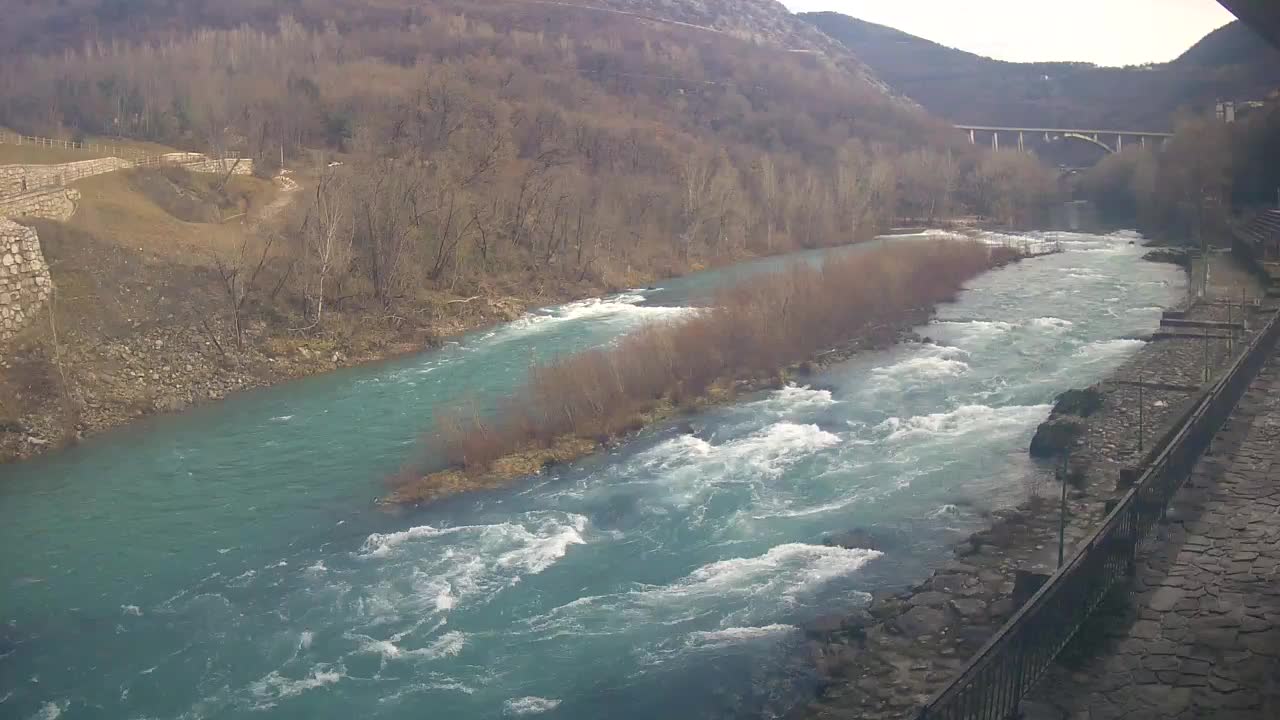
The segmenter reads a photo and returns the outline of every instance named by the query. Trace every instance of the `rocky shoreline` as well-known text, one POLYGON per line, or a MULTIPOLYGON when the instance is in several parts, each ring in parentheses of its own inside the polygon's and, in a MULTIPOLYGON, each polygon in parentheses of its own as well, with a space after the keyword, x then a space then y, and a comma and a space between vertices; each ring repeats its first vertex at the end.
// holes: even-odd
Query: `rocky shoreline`
MULTIPOLYGON (((236 392, 259 388, 351 367, 388 360, 438 347, 452 337, 520 318, 528 309, 604 296, 621 289, 580 285, 553 291, 543 288, 521 295, 488 295, 443 302, 432 321, 401 329, 391 328, 381 319, 335 316, 353 330, 341 339, 301 335, 260 321, 248 323, 240 347, 231 340, 235 334, 219 308, 199 324, 174 319, 137 323, 131 328, 102 336, 70 328, 62 330, 59 344, 71 392, 63 396, 59 379, 39 362, 48 363, 46 329, 31 331, 0 346, 0 374, 33 376, 28 384, 41 392, 37 409, 15 412, 5 406, 5 395, 0 391, 0 465, 33 458, 149 416, 179 412, 196 405, 221 400, 236 392)), ((644 283, 678 275, 648 276, 637 275, 631 279, 644 283)), ((750 255, 733 258, 715 268, 760 258, 750 255)), ((713 269, 696 263, 688 272, 713 269)), ((33 324, 47 329, 44 316, 33 324)))
MULTIPOLYGON (((1066 552, 1068 556, 1106 515, 1107 501, 1120 496, 1165 430, 1177 422, 1204 387, 1205 343, 1200 338, 1175 336, 1151 340, 1107 380, 1083 392, 1062 396, 1047 424, 1070 423, 1074 430, 1045 452, 1044 478, 1016 508, 991 512, 991 525, 955 545, 953 556, 921 582, 901 590, 877 592, 867 608, 819 620, 808 628, 807 653, 820 675, 818 698, 793 712, 793 718, 864 718, 870 720, 908 717, 942 687, 996 631, 1037 587, 1030 573, 1050 575, 1057 564, 1059 511, 1058 484, 1051 479, 1068 447, 1066 552), (1140 451, 1138 432, 1138 394, 1143 400, 1143 437, 1140 451)), ((1247 344, 1253 332, 1245 332, 1228 351, 1225 340, 1211 340, 1207 356, 1211 374, 1220 373, 1247 344)), ((1189 301, 1182 308, 1188 319, 1225 321, 1226 307, 1189 301)))
MULTIPOLYGON (((250 323, 238 348, 233 341, 233 332, 226 322, 212 318, 205 326, 156 324, 108 339, 84 337, 71 331, 59 339, 71 391, 66 399, 54 388, 45 387, 49 398, 34 411, 15 417, 0 416, 0 464, 32 458, 102 432, 153 415, 180 412, 196 405, 221 400, 236 392, 268 386, 349 367, 392 359, 439 346, 445 339, 494 324, 514 320, 525 311, 525 301, 504 297, 472 303, 465 313, 439 319, 429 326, 402 331, 389 328, 367 330, 344 340, 274 334, 262 322, 250 323)), ((0 360, 0 371, 17 374, 32 369, 31 357, 39 356, 39 340, 25 347, 18 337, 0 360)))

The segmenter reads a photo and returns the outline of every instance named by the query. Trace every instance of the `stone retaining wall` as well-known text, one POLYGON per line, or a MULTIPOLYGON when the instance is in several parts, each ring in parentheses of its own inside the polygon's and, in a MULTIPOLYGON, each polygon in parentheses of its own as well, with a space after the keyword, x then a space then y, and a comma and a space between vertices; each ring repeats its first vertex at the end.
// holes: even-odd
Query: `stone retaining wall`
POLYGON ((53 165, 8 165, 0 166, 0 198, 44 188, 62 186, 84 178, 133 167, 133 161, 112 157, 53 165))
POLYGON ((252 159, 240 158, 228 158, 217 160, 209 159, 191 162, 184 162, 180 166, 190 172, 201 173, 229 173, 235 175, 249 175, 253 173, 254 164, 252 159))
POLYGON ((11 337, 33 318, 42 303, 48 298, 52 285, 48 267, 43 257, 36 231, 0 217, 0 342, 11 337))
POLYGON ((55 187, 7 196, 0 196, 0 218, 11 217, 35 217, 59 221, 69 220, 74 213, 81 195, 78 190, 71 188, 55 187))

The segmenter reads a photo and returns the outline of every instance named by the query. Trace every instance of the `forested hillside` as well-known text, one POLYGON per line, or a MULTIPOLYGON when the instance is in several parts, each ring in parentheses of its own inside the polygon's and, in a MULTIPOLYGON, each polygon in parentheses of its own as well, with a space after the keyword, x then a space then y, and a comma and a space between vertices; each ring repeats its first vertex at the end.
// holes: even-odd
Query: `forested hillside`
MULTIPOLYGON (((669 273, 712 259, 851 241, 885 226, 896 215, 935 214, 962 200, 986 212, 1002 184, 1043 194, 1045 185, 1011 181, 1010 170, 1027 164, 1009 157, 978 177, 976 156, 949 152, 955 139, 943 124, 881 90, 848 54, 818 53, 823 40, 768 0, 732 5, 745 10, 731 23, 702 3, 664 5, 679 22, 657 22, 640 15, 544 3, 367 3, 350 0, 286 3, 297 15, 263 16, 282 4, 248 0, 221 5, 216 24, 247 23, 229 30, 145 30, 169 16, 191 24, 209 16, 181 14, 184 2, 164 3, 148 16, 145 3, 101 6, 91 17, 112 18, 102 7, 142 17, 141 39, 85 40, 80 50, 15 59, 0 70, 0 123, 34 134, 116 134, 196 149, 245 151, 263 170, 318 150, 348 162, 323 185, 346 256, 340 264, 310 257, 303 236, 291 276, 303 283, 313 271, 341 275, 344 295, 370 293, 384 308, 421 286, 469 292, 484 280, 533 271, 541 283, 590 280, 610 287, 631 282, 630 272, 669 273)), ((1019 220, 1038 197, 1027 196, 997 214, 1019 220)), ((636 12, 663 9, 627 3, 636 12)))
POLYGON ((1245 100, 1261 99, 1280 87, 1280 53, 1238 21, 1213 32, 1179 58, 1169 63, 1123 68, 1099 67, 1084 63, 1014 63, 995 60, 951 48, 890 28, 834 13, 813 13, 800 16, 847 46, 895 90, 921 103, 929 111, 952 122, 1012 126, 1044 126, 1160 130, 1170 130, 1179 109, 1206 112, 1218 99, 1245 100))
MULTIPOLYGON (((154 272, 192 301, 184 312, 144 318, 88 294, 61 298, 59 327, 87 328, 62 344, 78 350, 65 372, 52 370, 57 348, 33 322, 26 351, 32 376, 0 391, 23 399, 15 416, 52 413, 55 389, 73 409, 111 362, 96 352, 103 327, 172 327, 163 344, 200 348, 214 378, 233 368, 273 381, 289 358, 364 358, 496 319, 510 319, 524 307, 646 284, 658 278, 748 257, 865 240, 899 220, 974 213, 1007 223, 1034 224, 1058 189, 1054 175, 1028 155, 971 148, 945 123, 885 89, 855 56, 770 0, 635 2, 583 5, 532 1, 228 0, 216 4, 183 0, 68 0, 63 4, 27 3, 6 18, 6 59, 0 66, 0 126, 28 134, 64 138, 119 137, 210 153, 239 152, 266 178, 286 166, 301 192, 261 203, 272 211, 216 227, 221 243, 155 242, 144 262, 131 238, 203 233, 184 214, 155 225, 157 198, 169 202, 202 185, 180 175, 128 178, 129 188, 94 189, 68 235, 51 223, 39 229, 53 255, 54 287, 72 285, 64 274, 84 269, 79 258, 57 256, 60 248, 90 247, 136 272, 128 281, 147 288, 154 272)), ((139 385, 97 414, 175 405, 139 385)), ((164 391, 183 400, 205 392, 182 386, 164 391)), ((62 423, 83 426, 72 411, 62 423)))

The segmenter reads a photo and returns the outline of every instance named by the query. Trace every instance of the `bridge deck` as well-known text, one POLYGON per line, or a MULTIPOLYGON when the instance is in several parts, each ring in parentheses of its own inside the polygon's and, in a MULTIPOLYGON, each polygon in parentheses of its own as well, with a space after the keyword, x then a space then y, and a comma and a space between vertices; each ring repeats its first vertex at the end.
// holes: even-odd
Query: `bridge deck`
POLYGON ((1028 700, 1026 720, 1200 718, 1280 718, 1280 357, 1273 355, 1214 443, 1221 454, 1201 459, 1188 486, 1180 493, 1151 552, 1139 560, 1134 594, 1122 602, 1122 609, 1099 617, 1084 629, 1072 667, 1057 666, 1028 700))
POLYGON ((956 129, 989 132, 1061 133, 1076 133, 1090 135, 1094 134, 1116 136, 1114 135, 1157 137, 1174 137, 1173 133, 1160 131, 1101 129, 1054 128, 1032 127, 1006 127, 971 125, 955 125, 956 129))

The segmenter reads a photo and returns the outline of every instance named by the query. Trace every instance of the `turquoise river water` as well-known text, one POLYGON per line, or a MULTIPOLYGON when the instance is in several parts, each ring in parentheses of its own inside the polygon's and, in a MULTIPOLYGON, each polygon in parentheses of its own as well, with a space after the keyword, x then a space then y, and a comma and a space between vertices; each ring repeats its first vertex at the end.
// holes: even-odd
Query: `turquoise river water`
POLYGON ((647 431, 621 448, 498 491, 459 497, 420 510, 388 512, 373 506, 387 478, 411 457, 434 412, 462 401, 486 403, 521 382, 531 360, 606 343, 637 324, 697 312, 684 306, 724 279, 781 265, 782 258, 671 281, 661 287, 542 310, 428 353, 261 390, 103 435, 45 459, 0 468, 0 717, 7 718, 552 718, 713 718, 779 716, 812 691, 801 649, 805 621, 864 604, 871 589, 914 582, 947 557, 946 546, 982 525, 981 511, 1020 502, 1029 483, 1046 471, 1027 460, 1026 443, 1057 392, 1101 379, 1138 348, 1186 286, 1177 267, 1143 262, 1130 234, 1108 236, 1057 234, 1067 251, 982 275, 920 333, 936 340, 857 356, 801 386, 791 386, 647 431), (867 527, 883 539, 883 551, 825 547, 826 533, 867 527))

